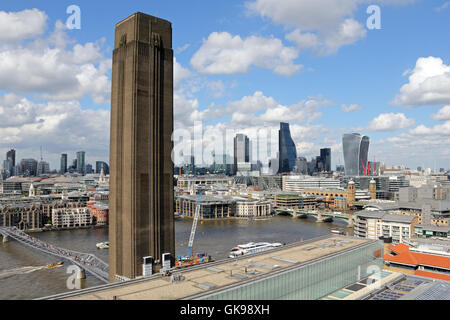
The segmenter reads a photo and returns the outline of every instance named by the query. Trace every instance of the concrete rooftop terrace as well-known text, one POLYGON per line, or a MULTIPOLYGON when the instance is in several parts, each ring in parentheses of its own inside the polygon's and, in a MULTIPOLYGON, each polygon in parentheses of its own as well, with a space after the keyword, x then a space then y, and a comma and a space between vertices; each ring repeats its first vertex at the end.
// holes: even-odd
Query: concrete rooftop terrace
POLYGON ((364 239, 342 236, 328 235, 328 236, 291 244, 265 252, 240 257, 236 259, 227 259, 177 270, 173 274, 182 274, 186 280, 171 283, 170 277, 163 277, 159 274, 146 278, 137 279, 119 283, 115 283, 54 296, 42 298, 43 299, 98 300, 162 300, 193 299, 248 282, 270 276, 278 272, 296 268, 323 258, 333 256, 371 243, 377 240, 364 239))

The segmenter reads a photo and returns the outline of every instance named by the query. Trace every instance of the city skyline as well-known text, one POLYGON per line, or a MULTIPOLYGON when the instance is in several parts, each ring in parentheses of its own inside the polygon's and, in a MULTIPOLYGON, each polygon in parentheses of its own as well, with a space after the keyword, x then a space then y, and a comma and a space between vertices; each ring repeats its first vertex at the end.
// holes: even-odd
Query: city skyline
POLYGON ((207 300, 224 301, 224 307, 180 306, 159 309, 178 316, 278 314, 271 300, 450 300, 450 48, 446 40, 450 22, 450 0, 399 0, 246 0, 239 2, 145 2, 113 2, 80 0, 74 4, 4 0, 0 9, 0 277, 0 300, 207 300), (263 304, 245 303, 245 299, 268 301, 263 304))
POLYGON ((448 7, 437 10, 444 2, 414 1, 396 5, 380 1, 373 1, 381 7, 382 29, 367 29, 367 7, 363 3, 348 5, 338 16, 333 9, 338 2, 330 0, 330 9, 325 12, 314 2, 305 10, 308 0, 281 4, 277 10, 271 10, 274 1, 253 0, 240 5, 232 4, 182 5, 175 11, 171 2, 151 6, 144 2, 111 4, 109 15, 104 15, 99 24, 96 14, 104 4, 82 1, 78 3, 82 13, 82 28, 69 30, 65 25, 68 16, 65 5, 40 4, 37 9, 30 1, 5 1, 0 11, 3 18, 0 53, 9 64, 0 64, 0 104, 5 110, 20 114, 19 118, 5 119, 1 127, 0 155, 11 148, 19 150, 23 157, 39 159, 39 145, 45 146, 44 156, 52 168, 58 168, 60 154, 86 150, 86 163, 109 158, 109 130, 112 35, 108 28, 125 12, 134 12, 136 8, 149 13, 166 17, 174 23, 174 84, 175 128, 191 128, 194 121, 203 121, 205 131, 212 127, 233 128, 245 134, 260 127, 276 128, 278 122, 289 122, 298 154, 311 159, 321 147, 332 147, 332 167, 343 163, 341 140, 342 133, 356 131, 371 137, 372 143, 369 158, 383 159, 386 164, 428 168, 450 167, 450 150, 448 140, 450 93, 438 83, 447 83, 450 60, 447 45, 441 40, 448 25, 448 7), (47 54, 54 54, 48 61, 49 70, 34 70, 30 61, 45 61, 47 54), (20 24, 20 16, 30 21, 31 32, 20 24), (427 23, 403 25, 402 21, 406 18, 410 21, 423 21, 427 23), (336 30, 349 30, 349 34, 331 34, 329 28, 336 30), (192 19, 205 22, 200 31, 192 19), (27 69, 33 70, 29 82, 25 81, 27 69), (291 19, 285 12, 293 12, 299 20, 291 19), (234 58, 240 55, 247 59, 239 61, 234 58), (434 77, 440 80, 435 84, 430 80, 434 77), (11 26, 16 32, 7 32, 11 26), (412 42, 410 34, 416 34, 412 42))
MULTIPOLYGON (((84 152, 85 156, 87 155, 85 151, 76 151, 72 153, 62 153, 58 154, 59 158, 57 159, 57 163, 50 163, 46 157, 42 156, 43 161, 50 164, 50 171, 55 171, 60 173, 63 165, 62 159, 65 155, 65 162, 66 171, 71 165, 72 161, 77 160, 77 153, 84 152)), ((32 157, 24 155, 21 155, 20 150, 16 149, 11 149, 5 154, 7 155, 4 160, 1 161, 0 165, 2 169, 6 169, 4 166, 10 151, 14 151, 14 162, 16 166, 19 165, 20 161, 30 159, 36 160, 37 162, 41 161, 41 156, 37 157, 32 157)), ((90 165, 94 166, 98 162, 103 162, 108 164, 109 160, 109 156, 104 162, 104 160, 93 157, 85 157, 85 165, 85 166, 90 165), (88 162, 86 159, 90 159, 88 162)))

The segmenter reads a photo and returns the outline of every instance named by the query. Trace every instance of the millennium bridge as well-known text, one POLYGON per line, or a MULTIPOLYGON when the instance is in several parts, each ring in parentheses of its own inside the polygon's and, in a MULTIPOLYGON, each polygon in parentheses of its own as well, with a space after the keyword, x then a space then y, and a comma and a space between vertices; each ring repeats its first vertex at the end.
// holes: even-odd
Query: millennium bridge
POLYGON ((40 240, 29 235, 15 227, 0 227, 0 233, 3 237, 3 241, 5 242, 10 238, 16 240, 22 244, 49 255, 55 256, 63 260, 69 261, 80 268, 103 282, 108 283, 109 271, 108 264, 103 261, 94 255, 57 247, 49 243, 40 240))

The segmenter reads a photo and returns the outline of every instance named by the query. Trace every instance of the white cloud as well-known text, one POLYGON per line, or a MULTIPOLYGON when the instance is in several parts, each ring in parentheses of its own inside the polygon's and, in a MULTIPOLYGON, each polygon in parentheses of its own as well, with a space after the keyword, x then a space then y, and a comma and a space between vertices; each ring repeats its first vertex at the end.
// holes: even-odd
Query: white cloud
POLYGON ((298 50, 292 47, 285 47, 281 40, 272 37, 268 38, 253 36, 243 39, 239 35, 233 36, 227 32, 213 32, 209 36, 203 43, 199 50, 194 54, 191 60, 191 64, 198 72, 206 74, 230 74, 247 73, 252 65, 263 68, 270 69, 279 74, 289 76, 300 70, 303 66, 295 64, 293 60, 298 57, 298 50))
POLYGON ((177 61, 175 57, 174 58, 173 62, 174 78, 174 82, 173 80, 174 86, 174 90, 179 90, 181 87, 181 82, 190 76, 191 76, 191 72, 186 68, 185 68, 178 62, 177 61))
POLYGON ((426 105, 431 105, 450 104, 450 66, 445 65, 441 58, 433 57, 422 57, 417 60, 415 68, 409 73, 409 82, 401 87, 400 91, 391 103, 397 105, 402 105, 408 107, 426 105))
POLYGON ((225 84, 220 80, 216 80, 218 81, 209 81, 207 84, 208 89, 209 91, 209 95, 216 98, 222 97, 224 95, 226 88, 225 84))
POLYGON ((354 43, 360 39, 366 37, 366 30, 364 26, 359 22, 353 19, 346 19, 339 25, 337 31, 329 33, 324 36, 325 49, 322 50, 324 54, 331 54, 337 52, 339 48, 345 45, 349 45, 354 43))
POLYGON ((327 55, 332 54, 338 51, 340 47, 351 44, 366 36, 366 31, 363 24, 353 19, 353 15, 358 7, 358 1, 350 0, 325 0, 321 1, 309 0, 287 0, 282 2, 273 0, 256 0, 255 2, 247 3, 247 7, 263 17, 267 17, 276 23, 296 28, 286 35, 286 39, 296 43, 299 49, 307 49, 311 48, 321 55, 327 55))
POLYGON ((55 27, 55 32, 47 39, 38 38, 33 42, 26 45, 17 44, 0 48, 0 89, 22 94, 36 94, 37 98, 42 99, 59 101, 80 99, 89 94, 94 102, 100 104, 107 104, 110 99, 110 84, 108 73, 111 68, 112 63, 111 59, 105 58, 102 52, 101 45, 104 41, 103 39, 96 43, 78 44, 68 38, 62 23, 58 21, 55 27))
POLYGON ((409 4, 414 2, 414 0, 325 0, 319 1, 315 0, 256 0, 245 3, 250 12, 269 19, 275 23, 295 29, 286 35, 286 39, 292 41, 298 45, 299 49, 306 49, 311 48, 321 55, 326 55, 333 54, 338 51, 340 47, 354 43, 366 36, 366 31, 365 26, 354 18, 356 11, 370 4, 395 5, 409 4))
MULTIPOLYGON (((422 137, 431 136, 440 136, 442 140, 445 136, 449 136, 450 134, 450 121, 447 121, 442 124, 440 124, 430 128, 425 126, 426 125, 420 125, 417 127, 409 131, 409 134, 417 136, 424 136, 422 137)), ((438 143, 440 143, 445 142, 443 143, 448 144, 448 139, 443 139, 445 140, 438 143)))
POLYGON ((296 43, 299 48, 302 49, 317 48, 320 44, 320 40, 319 40, 317 35, 313 33, 308 32, 302 33, 299 29, 295 29, 295 30, 285 36, 286 39, 295 43, 296 43))
POLYGON ((315 34, 316 33, 302 33, 298 28, 286 35, 286 39, 296 43, 299 49, 312 49, 320 55, 328 55, 336 53, 339 49, 341 47, 345 45, 349 45, 354 43, 360 39, 365 37, 367 32, 362 24, 355 20, 350 18, 345 20, 334 29, 333 30, 315 34))
POLYGON ((36 150, 36 146, 42 145, 52 155, 54 164, 63 150, 74 152, 78 150, 84 150, 89 153, 106 159, 109 152, 109 124, 110 114, 109 110, 99 109, 84 109, 78 101, 35 103, 26 98, 12 94, 7 94, 0 97, 0 148, 8 148, 12 143, 18 151, 19 157, 25 158, 31 156, 23 152, 27 150, 36 150), (2 116, 7 112, 10 116, 2 116))
POLYGON ((442 107, 437 113, 430 116, 432 120, 437 120, 441 121, 450 120, 450 105, 449 105, 442 107))
POLYGON ((292 25, 300 29, 305 30, 330 29, 340 24, 341 21, 353 13, 357 8, 357 3, 353 0, 324 0, 320 1, 310 0, 286 0, 282 1, 270 0, 257 0, 253 2, 246 3, 246 7, 264 17, 270 18, 276 24, 292 25))
POLYGON ((26 99, 10 93, 0 97, 0 128, 6 128, 20 126, 29 123, 35 122, 37 114, 37 109, 33 103, 26 99))
POLYGON ((239 100, 229 102, 225 107, 219 107, 214 104, 202 111, 203 115, 203 119, 215 119, 227 116, 230 116, 231 120, 228 124, 232 126, 246 125, 253 126, 269 126, 283 121, 288 122, 306 123, 309 124, 322 116, 322 113, 318 110, 323 107, 327 107, 331 105, 331 101, 320 96, 314 97, 310 97, 290 106, 285 106, 278 103, 274 98, 265 96, 262 91, 257 91, 252 95, 243 97, 239 100))
POLYGON ((10 12, 0 11, 0 41, 6 42, 17 41, 33 38, 45 32, 47 16, 44 12, 37 9, 29 9, 18 12, 10 12))
POLYGON ((342 111, 347 113, 362 110, 363 108, 363 107, 356 104, 352 104, 348 106, 344 104, 341 107, 341 109, 342 111))
POLYGON ((438 160, 450 159, 448 152, 448 143, 450 136, 450 121, 445 121, 444 123, 430 127, 423 125, 419 125, 405 133, 402 133, 394 137, 390 137, 383 141, 379 141, 381 145, 393 144, 395 148, 396 152, 402 152, 411 158, 414 157, 418 159, 428 159, 438 160))
POLYGON ((404 113, 384 113, 373 119, 368 126, 367 130, 372 131, 392 131, 409 127, 415 124, 414 119, 407 118, 404 113))

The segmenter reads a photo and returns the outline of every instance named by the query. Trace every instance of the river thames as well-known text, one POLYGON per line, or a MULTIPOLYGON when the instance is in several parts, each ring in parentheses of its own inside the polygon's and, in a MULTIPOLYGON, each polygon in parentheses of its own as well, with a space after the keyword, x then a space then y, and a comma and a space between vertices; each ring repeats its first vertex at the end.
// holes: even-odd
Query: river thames
MULTIPOLYGON (((264 241, 271 242, 292 243, 329 234, 331 229, 338 227, 343 228, 346 224, 341 222, 325 223, 316 223, 314 219, 299 219, 283 216, 276 216, 267 220, 258 220, 252 221, 238 220, 205 221, 198 224, 193 251, 207 253, 217 260, 226 258, 231 248, 239 244, 264 241)), ((46 264, 58 261, 58 259, 33 250, 13 240, 6 243, 0 243, 0 300, 32 299, 69 291, 66 285, 67 280, 70 275, 66 273, 68 265, 52 269, 46 268, 46 264)), ((108 229, 84 229, 44 232, 31 234, 32 236, 60 247, 93 254, 106 262, 108 261, 108 250, 101 250, 96 248, 96 243, 108 240, 108 229)), ((185 254, 193 220, 175 219, 176 256, 185 254)), ((103 283, 87 273, 86 287, 90 287, 103 284, 103 283)), ((346 229, 351 235, 353 229, 346 229)))

